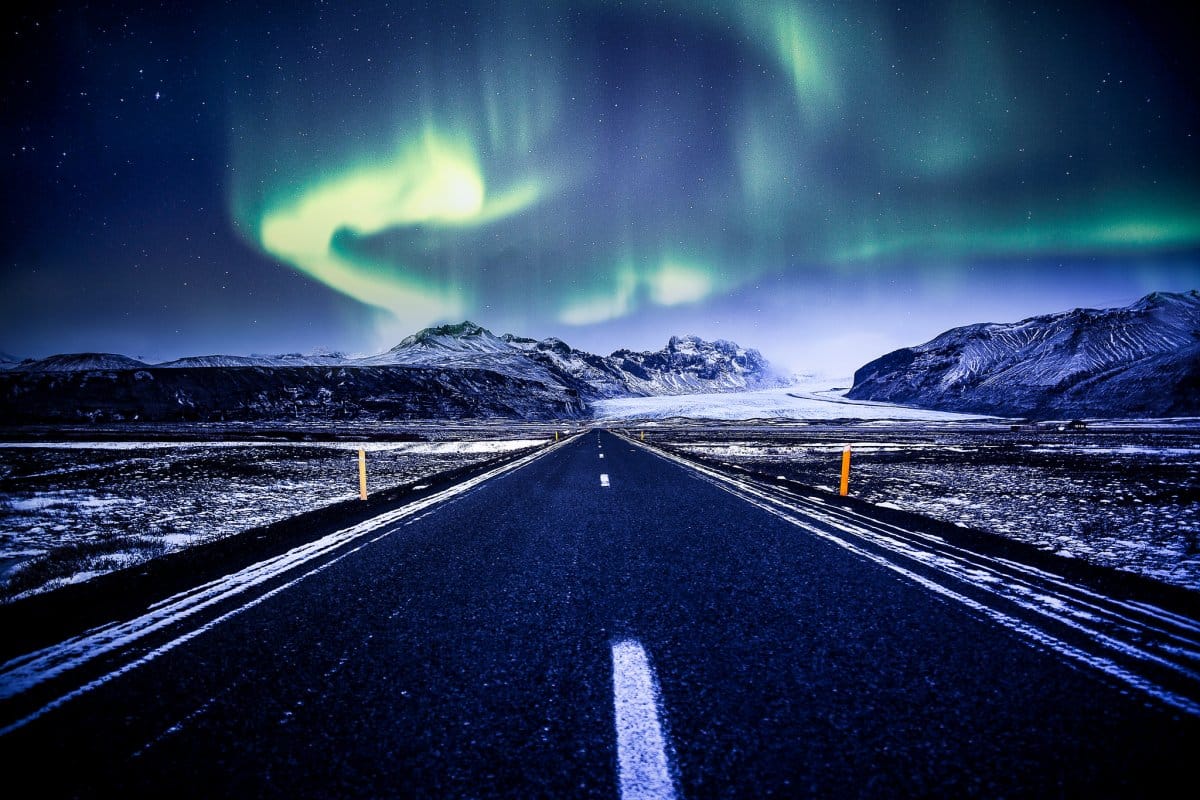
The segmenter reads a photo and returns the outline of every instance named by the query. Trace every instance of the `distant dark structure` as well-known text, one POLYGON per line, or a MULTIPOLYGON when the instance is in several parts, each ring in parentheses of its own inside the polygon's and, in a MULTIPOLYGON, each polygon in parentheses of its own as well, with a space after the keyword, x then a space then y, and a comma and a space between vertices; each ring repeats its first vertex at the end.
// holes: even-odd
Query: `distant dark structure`
POLYGON ((984 323, 953 329, 924 344, 894 351, 858 369, 848 398, 899 403, 940 410, 985 413, 1026 418, 1153 417, 1200 415, 1200 293, 1194 290, 1184 293, 1154 293, 1125 308, 1081 309, 1004 324, 984 323))

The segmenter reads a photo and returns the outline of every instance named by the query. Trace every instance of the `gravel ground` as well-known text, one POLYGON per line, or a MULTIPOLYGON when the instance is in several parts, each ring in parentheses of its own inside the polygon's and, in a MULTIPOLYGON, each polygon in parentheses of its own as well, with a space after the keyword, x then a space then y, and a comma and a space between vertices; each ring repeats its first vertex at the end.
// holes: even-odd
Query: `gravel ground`
POLYGON ((1001 425, 875 424, 823 426, 751 424, 647 428, 648 440, 735 466, 830 491, 837 491, 843 446, 852 446, 851 493, 867 501, 1006 536, 1064 555, 1137 573, 1188 588, 1200 589, 1200 425, 1094 424, 1084 431, 1059 430, 1056 424, 1037 431, 1013 431, 1001 425))
POLYGON ((0 601, 81 581, 187 547, 207 542, 358 496, 357 448, 367 449, 369 491, 420 483, 438 472, 474 464, 500 453, 542 444, 554 435, 548 429, 515 431, 516 438, 496 438, 503 430, 462 430, 473 437, 453 439, 443 427, 433 441, 297 442, 278 441, 112 441, 0 442, 0 601))

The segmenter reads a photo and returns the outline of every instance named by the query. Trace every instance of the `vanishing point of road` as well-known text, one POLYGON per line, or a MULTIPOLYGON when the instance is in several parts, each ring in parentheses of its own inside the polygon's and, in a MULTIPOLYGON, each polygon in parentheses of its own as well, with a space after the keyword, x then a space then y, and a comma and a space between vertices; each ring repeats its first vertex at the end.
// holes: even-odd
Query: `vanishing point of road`
MULTIPOLYGON (((1089 611, 1042 624, 1024 601, 988 595, 987 563, 964 569, 962 580, 938 571, 961 554, 906 562, 900 547, 851 539, 873 522, 775 506, 626 438, 597 429, 461 485, 343 530, 314 533, 314 542, 155 603, 144 612, 11 660, 0 669, 0 754, 9 783, 38 788, 37 796, 669 798, 673 797, 1140 796, 1177 779, 1192 785, 1200 717, 1188 665, 1196 622, 1150 608, 1148 624, 1185 653, 1183 667, 1153 653, 1137 668, 1139 633, 1107 655, 1087 648, 1095 619, 1136 614, 1087 596, 1089 611)), ((1060 609, 1076 595, 1021 589, 1060 609)), ((1054 580, 1033 570, 996 585, 1054 580)), ((1114 641, 1129 624, 1114 622, 1101 639, 1114 641)))

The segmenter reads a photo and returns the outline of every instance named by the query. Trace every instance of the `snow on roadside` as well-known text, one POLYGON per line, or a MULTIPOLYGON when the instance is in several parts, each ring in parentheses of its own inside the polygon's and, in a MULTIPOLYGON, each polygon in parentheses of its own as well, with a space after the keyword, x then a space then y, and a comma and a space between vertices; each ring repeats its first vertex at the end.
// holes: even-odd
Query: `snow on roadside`
POLYGON ((1129 571, 1193 589, 1200 589, 1200 439, 1196 429, 1071 433, 1009 434, 1002 428, 895 425, 896 438, 889 442, 872 427, 872 440, 854 441, 855 427, 781 429, 777 426, 724 430, 715 425, 699 432, 684 428, 657 434, 658 441, 691 453, 834 492, 843 444, 852 444, 851 494, 879 506, 910 511, 954 524, 984 530, 1063 555, 1129 571))
MULTIPOLYGON (((512 439, 508 440, 447 441, 427 442, 353 442, 301 443, 305 446, 320 446, 343 450, 392 451, 423 454, 486 453, 502 453, 545 444, 547 439, 512 439)), ((76 441, 57 442, 0 442, 0 449, 109 450, 143 450, 196 449, 293 448, 303 445, 293 442, 219 441, 215 442, 195 441, 168 442, 158 441, 108 441, 98 442, 76 441)))
POLYGON ((422 482, 437 473, 483 461, 492 456, 548 444, 547 437, 406 442, 265 442, 253 441, 0 443, 0 601, 87 579, 167 553, 214 540, 358 496, 357 449, 367 450, 368 488, 372 493, 403 484, 422 482))

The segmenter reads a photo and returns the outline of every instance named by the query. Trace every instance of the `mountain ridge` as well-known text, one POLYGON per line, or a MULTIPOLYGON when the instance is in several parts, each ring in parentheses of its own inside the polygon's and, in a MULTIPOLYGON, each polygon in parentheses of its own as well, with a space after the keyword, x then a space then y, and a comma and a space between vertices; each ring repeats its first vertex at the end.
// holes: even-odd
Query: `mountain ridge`
POLYGON ((1083 308, 1031 317, 1012 323, 977 323, 948 330, 919 346, 897 349, 859 368, 847 398, 899 403, 940 410, 1020 416, 1200 416, 1200 292, 1193 290, 1180 293, 1154 292, 1127 306, 1105 309, 1083 308))
POLYGON ((272 416, 314 418, 411 418, 412 414, 533 418, 581 417, 590 414, 591 402, 604 398, 729 391, 780 386, 786 382, 757 351, 725 341, 709 342, 695 335, 673 336, 661 351, 618 350, 608 357, 575 349, 556 337, 538 341, 505 333, 502 337, 466 319, 461 323, 424 328, 383 353, 357 358, 326 352, 272 356, 192 356, 152 365, 117 354, 62 354, 12 365, 0 374, 0 412, 11 421, 59 421, 71 419, 264 419, 272 416), (223 381, 231 388, 224 394, 216 389, 223 381), (425 395, 420 402, 409 395, 425 395))

